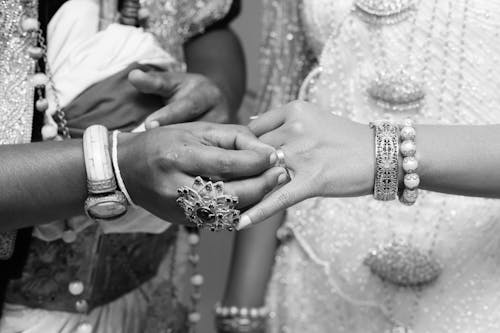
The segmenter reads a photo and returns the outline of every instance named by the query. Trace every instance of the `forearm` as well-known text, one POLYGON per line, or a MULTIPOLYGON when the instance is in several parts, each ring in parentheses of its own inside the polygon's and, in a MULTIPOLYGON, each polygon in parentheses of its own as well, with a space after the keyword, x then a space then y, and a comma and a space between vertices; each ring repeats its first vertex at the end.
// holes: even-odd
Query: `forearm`
POLYGON ((275 251, 277 247, 278 243, 276 236, 276 231, 279 227, 284 217, 284 213, 279 213, 260 225, 237 233, 234 246, 228 281, 223 299, 222 304, 226 306, 249 307, 259 307, 264 305, 266 289, 271 273, 274 260, 275 251))
POLYGON ((444 126, 422 125, 417 127, 417 156, 419 160, 419 171, 421 182, 420 188, 435 191, 453 194, 500 198, 500 125, 476 126, 444 126))
POLYGON ((84 201, 86 197, 86 177, 81 140, 70 140, 62 142, 47 142, 16 145, 0 145, 0 231, 12 230, 31 225, 47 223, 53 220, 75 215, 83 212, 84 201))
POLYGON ((221 28, 208 31, 185 44, 185 51, 187 67, 188 72, 203 74, 217 84, 227 101, 231 111, 230 119, 235 121, 237 112, 241 104, 246 88, 246 80, 245 61, 241 45, 239 39, 230 28, 221 28))

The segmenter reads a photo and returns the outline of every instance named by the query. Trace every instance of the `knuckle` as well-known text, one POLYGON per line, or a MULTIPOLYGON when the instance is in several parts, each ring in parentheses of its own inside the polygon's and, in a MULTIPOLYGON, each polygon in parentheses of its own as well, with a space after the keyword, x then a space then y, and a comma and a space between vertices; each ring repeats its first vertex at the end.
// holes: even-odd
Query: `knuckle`
POLYGON ((290 123, 289 127, 292 133, 296 135, 303 134, 305 129, 305 127, 302 121, 298 120, 295 120, 290 123))
POLYGON ((290 192, 286 191, 282 191, 277 195, 276 200, 278 204, 280 207, 285 206, 287 206, 292 200, 292 196, 290 192))
POLYGON ((288 104, 288 109, 289 107, 290 111, 299 111, 304 107, 305 103, 305 102, 298 100, 294 100, 296 101, 293 101, 288 104))

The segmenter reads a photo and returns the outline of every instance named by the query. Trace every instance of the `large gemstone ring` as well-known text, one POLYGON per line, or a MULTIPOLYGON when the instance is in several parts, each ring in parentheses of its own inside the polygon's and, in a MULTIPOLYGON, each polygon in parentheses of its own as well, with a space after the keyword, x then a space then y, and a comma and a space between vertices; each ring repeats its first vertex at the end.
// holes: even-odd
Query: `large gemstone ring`
POLYGON ((200 177, 196 177, 192 187, 185 186, 178 188, 178 196, 177 203, 183 209, 188 221, 201 229, 209 229, 212 231, 233 231, 239 222, 240 212, 235 208, 238 203, 238 198, 224 193, 224 185, 222 181, 214 183, 210 181, 205 181, 200 177))

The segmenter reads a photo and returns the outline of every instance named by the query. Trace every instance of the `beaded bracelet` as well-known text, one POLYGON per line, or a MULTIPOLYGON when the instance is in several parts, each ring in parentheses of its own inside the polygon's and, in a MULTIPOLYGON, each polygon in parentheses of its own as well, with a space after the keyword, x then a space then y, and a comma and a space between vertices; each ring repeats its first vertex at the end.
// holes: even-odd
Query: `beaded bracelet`
POLYGON ((248 308, 244 307, 240 308, 235 306, 222 306, 218 302, 215 307, 215 326, 219 332, 248 332, 260 330, 264 330, 266 326, 268 315, 269 317, 269 311, 266 306, 255 308, 256 307, 248 308))
POLYGON ((416 142, 415 144, 416 132, 412 120, 406 119, 401 127, 400 134, 401 143, 400 148, 401 155, 403 156, 403 161, 402 165, 404 173, 404 183, 405 187, 399 198, 402 203, 406 205, 412 205, 416 202, 418 195, 418 188, 420 181, 420 179, 416 171, 418 167, 418 161, 415 156, 416 152, 416 142))
POLYGON ((371 122, 370 127, 375 129, 375 154, 376 164, 374 190, 374 198, 377 200, 386 201, 393 200, 396 198, 398 190, 399 152, 399 131, 398 127, 387 121, 371 122))

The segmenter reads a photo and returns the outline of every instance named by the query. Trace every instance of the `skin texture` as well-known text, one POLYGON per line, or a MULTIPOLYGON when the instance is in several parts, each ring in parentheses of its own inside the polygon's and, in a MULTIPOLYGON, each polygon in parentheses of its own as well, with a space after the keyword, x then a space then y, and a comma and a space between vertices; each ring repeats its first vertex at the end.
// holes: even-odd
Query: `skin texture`
POLYGON ((160 95, 165 99, 166 106, 152 114, 145 120, 146 128, 150 129, 165 125, 190 121, 200 120, 221 123, 234 123, 237 119, 237 113, 244 94, 246 76, 244 62, 244 58, 239 40, 228 27, 211 30, 188 42, 185 46, 187 73, 151 71, 146 73, 139 70, 130 71, 129 78, 130 82, 141 92, 160 95))
MULTIPOLYGON (((303 102, 294 102, 279 109, 270 111, 249 124, 250 129, 264 142, 284 150, 286 163, 292 175, 291 181, 266 197, 243 215, 241 222, 247 215, 250 225, 264 221, 269 227, 260 229, 261 225, 238 232, 238 243, 233 254, 231 272, 223 304, 243 307, 262 306, 277 243, 275 232, 281 221, 279 217, 267 218, 297 202, 313 196, 337 197, 369 195, 373 194, 374 170, 374 133, 368 126, 335 116, 317 106, 303 102), (262 265, 255 265, 255 260, 261 260, 262 265)), ((500 125, 465 126, 416 125, 417 157, 419 161, 420 189, 460 195, 500 198, 500 125)))
MULTIPOLYGON (((265 143, 282 149, 285 154, 286 163, 292 175, 291 181, 268 196, 261 202, 247 211, 241 220, 242 224, 255 224, 307 198, 318 196, 329 197, 343 197, 367 195, 373 193, 374 173, 374 132, 366 125, 333 115, 314 104, 296 101, 265 114, 249 124, 250 130, 265 143)), ((500 198, 500 143, 500 125, 464 126, 422 125, 417 127, 417 157, 419 161, 420 188, 427 190, 460 195, 500 198)))
MULTIPOLYGON (((162 125, 201 119, 223 122, 234 120, 245 89, 245 78, 244 61, 239 40, 226 26, 209 31, 192 39, 185 44, 185 50, 188 73, 152 73, 148 75, 139 71, 130 74, 130 80, 140 91, 162 95, 166 102, 173 105, 160 110, 148 118, 148 127, 152 128, 159 125, 149 126, 152 120, 159 119, 162 125), (226 71, 228 65, 232 70, 226 71)), ((0 231, 16 229, 29 225, 46 223, 53 220, 83 213, 83 206, 86 195, 85 175, 81 140, 69 140, 65 142, 51 142, 0 146, 0 183, 2 189, 10 189, 0 191, 0 231)), ((191 173, 203 175, 203 161, 193 160, 191 164, 177 163, 174 152, 166 146, 189 147, 193 142, 184 142, 168 133, 199 131, 197 138, 204 141, 197 144, 210 145, 212 141, 203 136, 203 130, 193 124, 192 128, 162 130, 158 133, 137 135, 121 135, 119 152, 120 166, 133 195, 149 198, 155 198, 157 207, 149 203, 148 208, 160 216, 179 219, 179 210, 173 208, 174 216, 164 216, 161 208, 165 201, 160 200, 164 194, 172 201, 172 193, 157 193, 165 190, 156 188, 151 184, 160 182, 172 191, 180 185, 192 185, 191 173), (162 168, 175 175, 166 180, 156 178, 166 176, 161 172, 149 172, 155 165, 157 159, 164 159, 162 168), (143 159, 150 164, 140 163, 138 156, 147 156, 143 159), (154 140, 161 140, 168 143, 161 146, 154 140), (142 179, 137 178, 138 173, 144 175, 142 179), (132 168, 135 173, 126 173, 132 168), (188 166, 190 170, 181 170, 188 166), (168 165, 175 161, 175 166, 168 165)), ((219 178, 224 179, 223 175, 229 175, 233 160, 223 157, 219 162, 214 160, 209 165, 219 165, 223 170, 222 174, 215 172, 219 178)), ((263 175, 261 179, 269 180, 282 170, 276 169, 263 175)), ((240 182, 240 187, 227 188, 237 195, 248 183, 240 182)), ((235 147, 235 135, 227 139, 228 146, 235 147)), ((266 152, 258 158, 263 163, 270 158, 266 152)), ((261 165, 256 170, 266 170, 269 166, 261 165)), ((217 130, 211 127, 210 131, 212 138, 217 130)))
MULTIPOLYGON (((244 127, 235 125, 225 125, 197 122, 169 126, 138 134, 123 134, 119 136, 118 157, 120 168, 126 185, 134 201, 159 217, 178 223, 184 220, 182 211, 175 205, 176 190, 179 186, 192 184, 196 175, 203 175, 226 181, 225 187, 226 191, 240 197, 241 207, 245 207, 259 200, 278 183, 279 175, 284 173, 283 168, 271 168, 270 157, 273 153, 273 149, 263 144, 244 127), (169 145, 161 144, 168 141, 169 145), (234 181, 229 179, 243 179, 234 181)), ((0 231, 16 229, 26 226, 45 223, 58 219, 83 213, 83 204, 86 197, 86 177, 84 168, 82 144, 81 140, 70 140, 62 142, 48 142, 19 145, 0 145, 0 182, 2 190, 0 194, 0 231)))

